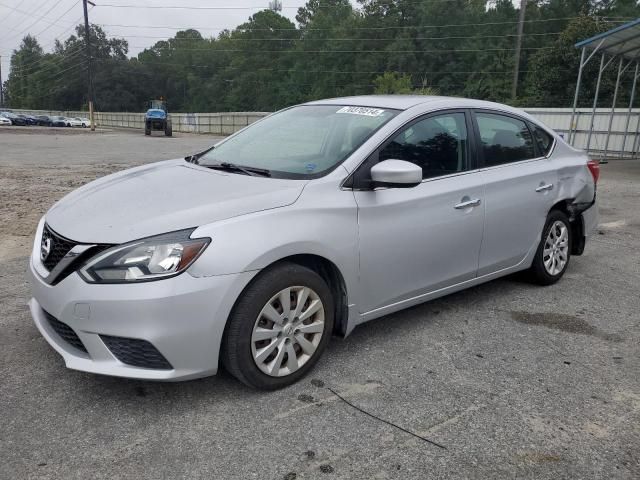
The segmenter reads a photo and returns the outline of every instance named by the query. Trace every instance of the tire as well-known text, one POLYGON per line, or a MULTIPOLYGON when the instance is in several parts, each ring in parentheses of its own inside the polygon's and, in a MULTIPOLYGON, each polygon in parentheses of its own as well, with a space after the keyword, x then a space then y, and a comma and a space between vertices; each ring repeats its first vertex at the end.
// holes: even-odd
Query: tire
POLYGON ((147 126, 145 126, 145 132, 144 132, 146 136, 152 135, 151 134, 151 129, 147 126))
POLYGON ((564 274, 570 262, 572 241, 571 232, 571 226, 568 218, 565 213, 558 210, 552 210, 548 215, 537 251, 531 266, 528 272, 528 276, 531 281, 540 285, 550 285, 556 283, 564 274), (545 251, 547 248, 552 249, 549 256, 549 250, 545 251), (557 252, 556 256, 552 252, 557 252), (556 240, 552 237, 555 235, 556 240))
POLYGON ((172 135, 172 126, 171 124, 167 124, 165 127, 165 136, 171 137, 172 135))
POLYGON ((313 367, 325 349, 333 330, 334 318, 334 300, 327 284, 317 273, 303 266, 286 262, 274 266, 259 274, 242 293, 235 305, 226 326, 222 344, 221 360, 228 372, 245 384, 255 389, 274 390, 291 385, 307 374, 313 367), (303 290, 307 288, 307 295, 300 311, 300 317, 311 311, 316 312, 303 319, 287 319, 279 296, 290 287, 290 308, 295 311, 294 303, 303 296, 303 290), (268 319, 263 312, 270 306, 283 324, 279 325, 268 319), (289 364, 290 351, 296 355, 294 362, 289 364), (262 334, 263 340, 256 340, 253 334, 262 334), (299 332, 298 327, 314 333, 299 332), (320 308, 312 308, 320 300, 320 308), (260 362, 260 353, 266 354, 260 362), (323 330, 318 331, 323 321, 323 330))

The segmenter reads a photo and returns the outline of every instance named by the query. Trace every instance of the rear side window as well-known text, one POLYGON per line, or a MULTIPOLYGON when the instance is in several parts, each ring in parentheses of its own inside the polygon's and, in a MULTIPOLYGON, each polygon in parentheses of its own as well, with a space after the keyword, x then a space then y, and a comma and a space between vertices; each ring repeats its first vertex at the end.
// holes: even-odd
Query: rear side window
POLYGON ((539 149, 543 156, 548 155, 550 151, 553 144, 553 137, 539 126, 531 124, 531 129, 533 133, 533 136, 538 145, 539 149))
POLYGON ((477 112, 476 117, 482 144, 485 166, 494 166, 536 158, 532 136, 525 122, 515 118, 498 114, 477 112))

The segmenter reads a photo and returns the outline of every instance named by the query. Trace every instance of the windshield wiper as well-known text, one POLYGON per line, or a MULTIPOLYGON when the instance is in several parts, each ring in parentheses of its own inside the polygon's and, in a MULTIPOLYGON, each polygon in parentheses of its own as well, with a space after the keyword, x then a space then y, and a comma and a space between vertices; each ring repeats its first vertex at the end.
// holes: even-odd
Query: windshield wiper
POLYGON ((186 156, 184 159, 186 162, 191 163, 198 165, 199 163, 199 159, 206 154, 215 148, 215 146, 207 149, 201 152, 186 156))
POLYGON ((221 163, 206 165, 201 165, 208 168, 224 170, 241 172, 247 175, 255 176, 259 176, 270 177, 271 173, 269 170, 255 167, 244 166, 238 165, 228 162, 221 162, 221 163))

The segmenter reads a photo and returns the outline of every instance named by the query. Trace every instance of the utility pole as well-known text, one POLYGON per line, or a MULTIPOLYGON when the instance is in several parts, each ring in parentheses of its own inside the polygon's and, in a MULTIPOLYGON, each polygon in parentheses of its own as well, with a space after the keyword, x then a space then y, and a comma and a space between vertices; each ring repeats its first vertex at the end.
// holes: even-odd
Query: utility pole
POLYGON ((90 32, 88 18, 88 10, 87 3, 90 3, 93 7, 95 4, 88 0, 83 0, 86 46, 86 53, 88 64, 87 68, 88 78, 88 98, 90 122, 90 127, 91 131, 95 131, 94 110, 94 101, 93 84, 91 47, 90 38, 90 32))
POLYGON ((527 0, 521 0, 520 3, 519 19, 518 23, 516 45, 514 61, 514 73, 512 87, 511 92, 511 96, 512 100, 516 100, 519 75, 519 69, 520 59, 522 40, 526 6, 527 0))
POLYGON ((4 94, 2 76, 2 69, 1 71, 2 63, 2 57, 0 54, 0 107, 4 106, 4 94))

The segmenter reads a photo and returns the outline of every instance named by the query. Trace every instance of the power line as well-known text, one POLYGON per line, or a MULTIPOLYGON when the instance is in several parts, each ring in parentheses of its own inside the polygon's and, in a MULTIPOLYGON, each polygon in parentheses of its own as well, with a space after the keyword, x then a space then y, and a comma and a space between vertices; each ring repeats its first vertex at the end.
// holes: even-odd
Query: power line
MULTIPOLYGON (((392 41, 397 39, 396 37, 374 38, 361 38, 357 37, 349 38, 325 38, 319 39, 304 37, 300 38, 226 38, 222 41, 239 41, 243 42, 250 41, 307 41, 311 42, 318 41, 392 41)), ((518 34, 503 34, 501 35, 457 36, 433 37, 412 37, 408 40, 462 40, 467 39, 476 40, 494 38, 516 37, 518 34)), ((192 42, 203 41, 211 41, 206 38, 169 38, 165 36, 127 35, 118 35, 115 37, 128 39, 133 38, 141 38, 171 41, 188 41, 192 42)), ((523 34, 523 36, 544 36, 559 35, 563 32, 548 32, 546 33, 535 33, 523 34)))
MULTIPOLYGON (((46 62, 48 63, 43 68, 45 70, 51 66, 59 65, 84 53, 83 51, 79 49, 69 54, 65 54, 59 55, 59 58, 53 58, 43 57, 39 59, 29 63, 25 65, 24 64, 14 66, 20 74, 30 73, 40 69, 36 66, 46 62)), ((56 55, 54 54, 45 54, 48 55, 56 55)))
POLYGON ((80 0, 77 0, 61 15, 52 23, 41 31, 35 35, 37 37, 41 35, 50 28, 54 25, 58 23, 62 18, 74 8, 76 7, 80 0))
MULTIPOLYGON (((268 68, 255 68, 253 71, 265 71, 283 73, 301 73, 305 74, 309 73, 316 74, 320 73, 341 74, 361 74, 365 75, 382 74, 389 72, 391 70, 375 70, 365 71, 351 70, 347 71, 343 70, 308 70, 268 68)), ((426 75, 430 74, 437 75, 449 75, 458 74, 462 75, 481 74, 511 74, 512 70, 494 71, 482 71, 478 70, 466 71, 446 71, 440 70, 432 72, 424 70, 416 70, 412 71, 402 70, 398 70, 392 69, 393 72, 401 74, 419 74, 426 75)), ((177 66, 199 68, 215 68, 211 65, 187 64, 180 63, 158 62, 145 61, 138 61, 142 65, 177 66)), ((224 68, 224 70, 242 70, 242 68, 229 66, 224 68)), ((522 71, 522 73, 527 73, 530 71, 522 71)))
MULTIPOLYGON (((427 25, 384 26, 376 27, 350 27, 350 30, 375 30, 411 30, 433 28, 443 28, 504 25, 514 25, 518 23, 517 19, 516 21, 495 22, 469 23, 461 24, 427 25)), ((217 31, 226 30, 231 30, 227 27, 216 28, 208 26, 168 26, 146 25, 110 24, 100 24, 105 27, 110 27, 156 29, 179 30, 213 30, 217 31)), ((236 28, 232 31, 242 32, 269 31, 295 31, 299 32, 318 31, 332 31, 336 28, 329 27, 325 28, 254 28, 248 29, 236 28)), ((557 21, 568 21, 581 18, 583 17, 557 17, 559 18, 539 19, 525 20, 525 23, 539 23, 557 21)), ((625 23, 629 19, 622 17, 607 17, 610 18, 620 18, 620 20, 610 20, 610 23, 625 23)))
MULTIPOLYGON (((175 5, 147 5, 125 4, 100 4, 99 7, 135 9, 158 9, 173 10, 177 9, 184 10, 212 10, 216 11, 225 10, 269 10, 265 5, 247 6, 197 6, 175 5)), ((339 6, 319 5, 319 8, 343 8, 345 7, 339 6)), ((283 9, 296 9, 301 8, 296 6, 282 6, 283 9)), ((438 0, 441 1, 455 1, 453 0, 438 0)))
MULTIPOLYGON (((17 23, 17 24, 12 27, 4 26, 3 28, 14 31, 17 31, 19 26, 26 21, 31 19, 34 13, 39 9, 44 6, 36 4, 36 6, 33 10, 29 11, 25 11, 11 6, 0 3, 0 6, 10 9, 13 12, 17 12, 22 14, 24 18, 17 23)), ((58 0, 52 0, 55 2, 58 0)), ((6 20, 7 16, 4 20, 6 20)))
MULTIPOLYGON (((149 5, 127 4, 101 4, 100 7, 139 9, 172 9, 195 10, 268 10, 269 8, 264 5, 246 6, 199 6, 177 5, 149 5)), ((324 5, 320 4, 313 7, 321 9, 344 9, 350 7, 347 5, 324 5)), ((402 6, 409 5, 423 5, 425 0, 412 2, 404 1, 402 6)), ((285 9, 293 9, 298 10, 306 7, 291 6, 281 5, 280 8, 285 9)), ((441 3, 454 2, 458 0, 428 0, 432 3, 441 3)), ((363 8, 355 8, 351 6, 352 11, 363 10, 363 8)))
MULTIPOLYGON (((513 47, 508 48, 494 48, 472 49, 452 49, 448 50, 444 49, 428 50, 408 50, 404 49, 400 50, 329 50, 325 49, 321 50, 301 50, 297 51, 289 50, 258 50, 252 53, 273 53, 306 54, 310 53, 321 54, 359 53, 382 53, 386 54, 393 53, 467 53, 497 51, 514 51, 513 47)), ((192 48, 184 48, 174 49, 170 47, 131 46, 135 49, 156 50, 173 50, 178 52, 191 51, 199 51, 215 53, 223 52, 228 53, 247 53, 247 50, 237 49, 192 48)), ((528 50, 532 51, 550 49, 555 47, 523 47, 522 50, 528 50)))
MULTIPOLYGON (((13 38, 20 36, 26 32, 35 25, 41 20, 47 23, 52 23, 45 17, 60 3, 56 2, 42 15, 35 15, 36 20, 18 34, 12 34, 6 37, 3 37, 2 40, 5 41, 8 39, 13 38)), ((7 5, 0 3, 0 5, 5 7, 14 9, 13 7, 8 7, 7 5)), ((26 14, 23 10, 15 9, 16 10, 26 14)))
MULTIPOLYGON (((66 81, 63 77, 65 76, 61 76, 51 79, 52 83, 49 87, 47 93, 41 95, 35 96, 29 96, 29 99, 33 100, 34 99, 40 99, 50 97, 65 90, 70 86, 66 83, 61 83, 66 81), (60 87, 51 89, 53 88, 50 87, 60 87)), ((79 67, 83 64, 79 64, 74 67, 79 67)))
MULTIPOLYGON (((57 40, 62 36, 74 28, 78 25, 83 16, 79 16, 67 29, 57 35, 58 36, 48 43, 40 46, 43 49, 54 45, 57 40)), ((24 68, 29 68, 34 65, 41 63, 49 59, 43 57, 30 63, 25 67, 21 65, 16 67, 20 70, 24 68)), ((52 62, 61 62, 82 52, 76 51, 66 56, 63 53, 63 58, 49 60, 52 62)), ((11 56, 13 54, 6 54, 6 53, 2 55, 11 56)))
MULTIPOLYGON (((45 45, 43 45, 43 48, 49 46, 54 45, 56 40, 59 40, 59 38, 78 26, 82 20, 83 19, 83 15, 79 16, 74 22, 72 22, 70 26, 62 32, 57 35, 52 41, 45 45)), ((93 8, 92 6, 89 10, 89 12, 91 12, 93 8)))

